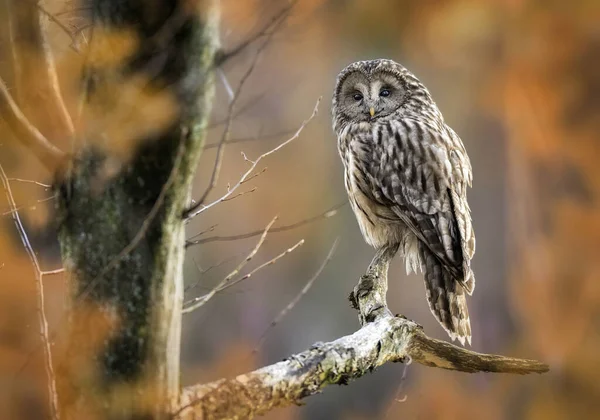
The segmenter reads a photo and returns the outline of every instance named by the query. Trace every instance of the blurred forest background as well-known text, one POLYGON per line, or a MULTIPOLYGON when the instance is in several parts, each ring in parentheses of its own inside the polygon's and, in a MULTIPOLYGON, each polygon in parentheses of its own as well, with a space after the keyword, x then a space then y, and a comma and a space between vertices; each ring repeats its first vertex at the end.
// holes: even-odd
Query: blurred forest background
MULTIPOLYGON (((220 181, 211 197, 216 200, 248 167, 240 152, 252 159, 288 137, 309 114, 318 96, 324 96, 320 112, 297 140, 263 162, 268 170, 247 184, 258 189, 208 211, 188 224, 188 237, 209 229, 201 238, 260 230, 277 214, 282 226, 317 215, 347 199, 329 111, 336 74, 351 61, 384 57, 398 61, 416 74, 428 87, 446 119, 464 141, 473 166, 474 182, 469 197, 478 242, 473 264, 478 286, 469 302, 475 351, 536 358, 551 364, 550 374, 521 377, 485 374, 469 375, 418 366, 389 365, 348 386, 332 388, 306 401, 305 407, 274 410, 269 419, 586 419, 600 416, 600 33, 600 5, 596 0, 564 1, 489 0, 410 0, 300 0, 262 55, 239 100, 239 111, 231 128, 231 139, 257 139, 227 146, 220 181)), ((375 252, 365 244, 349 206, 342 206, 336 214, 292 230, 270 234, 252 264, 259 265, 304 238, 303 246, 234 288, 230 288, 197 311, 184 316, 182 347, 182 385, 232 376, 277 361, 316 342, 330 340, 357 330, 357 317, 346 299, 375 252), (314 274, 337 236, 342 242, 324 272, 293 310, 260 341, 265 329, 314 274)), ((11 220, 8 202, 0 193, 0 413, 14 405, 26 407, 27 418, 41 418, 46 409, 45 372, 39 342, 33 272, 11 220), (29 357, 33 361, 15 377, 17 371, 29 357)), ((42 186, 13 180, 11 186, 31 241, 47 271, 61 266, 53 219, 52 191, 42 186)), ((208 242, 188 248, 185 274, 187 286, 186 299, 192 299, 222 279, 255 245, 256 239, 208 242)), ((286 2, 271 0, 223 0, 222 5, 221 39, 225 49, 237 45, 263 26, 286 2)), ((432 337, 447 338, 427 308, 421 277, 406 276, 399 258, 390 268, 389 308, 419 322, 432 337)), ((66 103, 74 109, 82 59, 61 27, 49 21, 48 28, 66 103)), ((0 163, 10 177, 49 183, 52 177, 26 151, 11 140, 0 125, 0 163)), ((44 277, 46 307, 51 331, 61 331, 65 288, 62 275, 44 277)), ((219 76, 208 145, 219 141, 227 113, 229 96, 219 76)), ((255 54, 255 44, 224 64, 222 71, 234 90, 255 54)), ((202 194, 211 174, 216 148, 208 146, 201 159, 194 196, 202 194)), ((77 5, 54 0, 46 2, 46 9, 68 25, 75 19, 77 5)), ((6 68, 6 25, 0 22, 0 74, 9 82, 11 69, 6 68)), ((85 29, 76 37, 84 46, 85 29)), ((143 102, 128 105, 143 109, 143 102)))

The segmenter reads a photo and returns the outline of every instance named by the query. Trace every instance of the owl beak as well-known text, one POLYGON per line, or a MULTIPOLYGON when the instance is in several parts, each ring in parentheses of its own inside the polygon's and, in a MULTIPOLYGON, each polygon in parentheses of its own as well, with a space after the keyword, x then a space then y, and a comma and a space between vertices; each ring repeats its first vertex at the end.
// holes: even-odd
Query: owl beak
POLYGON ((371 117, 374 117, 375 111, 374 107, 370 107, 369 112, 371 117))

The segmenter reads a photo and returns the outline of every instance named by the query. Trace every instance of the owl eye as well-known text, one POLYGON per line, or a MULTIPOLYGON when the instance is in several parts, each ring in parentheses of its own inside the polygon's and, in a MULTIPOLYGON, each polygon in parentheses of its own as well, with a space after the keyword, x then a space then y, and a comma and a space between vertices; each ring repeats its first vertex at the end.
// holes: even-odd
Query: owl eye
POLYGON ((384 89, 380 91, 380 96, 383 97, 388 97, 390 95, 390 91, 388 89, 384 89))
POLYGON ((357 93, 356 92, 353 96, 353 99, 357 101, 359 101, 363 99, 363 96, 361 94, 357 93))

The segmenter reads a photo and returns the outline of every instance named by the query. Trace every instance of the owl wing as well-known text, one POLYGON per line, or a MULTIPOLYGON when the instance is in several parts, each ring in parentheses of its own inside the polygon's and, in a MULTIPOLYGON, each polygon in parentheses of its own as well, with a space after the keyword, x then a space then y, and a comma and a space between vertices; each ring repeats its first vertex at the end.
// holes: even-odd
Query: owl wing
POLYGON ((389 208, 420 240, 465 288, 468 293, 472 293, 474 286, 474 277, 469 265, 476 246, 466 194, 466 187, 471 184, 472 172, 468 157, 459 137, 447 127, 437 127, 411 118, 388 122, 371 132, 375 144, 374 157, 365 171, 371 185, 372 198, 380 204, 389 208))

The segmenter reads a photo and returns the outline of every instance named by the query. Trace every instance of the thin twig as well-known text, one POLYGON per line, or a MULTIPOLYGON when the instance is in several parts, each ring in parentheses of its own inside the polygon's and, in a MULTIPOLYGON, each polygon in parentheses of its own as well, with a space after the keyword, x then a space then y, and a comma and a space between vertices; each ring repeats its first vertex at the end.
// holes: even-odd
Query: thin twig
POLYGON ((220 173, 226 144, 229 138, 232 123, 236 105, 242 90, 245 84, 255 69, 262 52, 268 45, 270 38, 269 36, 257 50, 250 65, 241 79, 229 105, 226 125, 224 129, 218 146, 212 173, 208 187, 197 202, 183 213, 183 218, 187 220, 190 215, 203 205, 210 192, 216 187, 220 173))
POLYGON ((238 284, 243 281, 249 278, 256 273, 266 267, 275 264, 277 261, 293 251, 300 246, 304 244, 304 238, 294 245, 283 252, 279 254, 270 260, 260 265, 245 275, 225 285, 217 291, 220 292, 238 284))
POLYGON ((79 44, 75 33, 74 33, 57 17, 44 8, 37 0, 28 0, 35 2, 37 9, 49 18, 53 22, 71 39, 71 43, 70 47, 76 52, 80 52, 79 48, 79 44))
POLYGON ((64 273, 65 271, 64 267, 59 269, 44 271, 42 271, 41 274, 43 276, 55 275, 64 273))
POLYGON ((219 224, 216 224, 212 225, 208 228, 203 230, 193 236, 196 237, 201 236, 209 232, 213 232, 218 225, 219 224))
POLYGON ((257 187, 255 187, 250 190, 241 192, 233 196, 223 200, 223 202, 228 201, 230 201, 234 199, 249 193, 255 192, 257 189, 257 187))
POLYGON ((384 420, 388 418, 392 411, 396 403, 401 403, 405 402, 408 398, 407 394, 401 397, 400 396, 403 392, 405 386, 407 375, 408 370, 408 366, 412 364, 412 359, 409 357, 407 357, 407 361, 404 364, 402 375, 397 389, 395 393, 392 401, 389 405, 383 418, 384 420))
POLYGON ((267 167, 266 167, 261 170, 261 171, 256 173, 249 177, 240 184, 241 185, 242 185, 261 175, 262 174, 267 171, 267 167))
POLYGON ((196 298, 184 304, 186 306, 182 310, 183 314, 191 312, 194 310, 199 308, 209 301, 220 289, 230 282, 232 278, 238 274, 241 269, 251 260, 261 247, 266 237, 269 230, 277 219, 277 215, 271 221, 264 230, 259 240, 248 256, 230 273, 206 295, 196 298))
POLYGON ((72 139, 74 135, 74 126, 66 106, 61 92, 54 59, 43 25, 42 13, 49 14, 40 6, 36 0, 7 0, 13 63, 15 70, 15 81, 17 102, 28 120, 47 138, 52 142, 64 139, 72 139), (41 97, 43 103, 38 102, 41 97))
POLYGON ((327 256, 317 271, 308 281, 298 294, 289 303, 274 319, 260 337, 257 346, 253 349, 253 353, 257 352, 264 342, 269 331, 277 325, 297 304, 307 293, 315 282, 320 276, 329 262, 331 260, 339 242, 339 238, 336 238, 327 256))
POLYGON ((196 205, 186 212, 187 213, 183 216, 188 220, 194 217, 230 197, 237 188, 245 182, 255 169, 261 160, 278 151, 294 140, 299 137, 300 134, 308 123, 316 116, 321 98, 319 98, 310 117, 302 123, 302 124, 293 136, 269 151, 262 154, 253 162, 249 170, 244 173, 238 183, 231 187, 226 194, 217 200, 207 205, 196 205))
POLYGON ((65 8, 65 10, 56 13, 55 16, 62 16, 68 14, 83 14, 83 12, 89 12, 93 10, 92 6, 83 6, 81 7, 70 7, 65 8))
POLYGON ((200 278, 192 285, 188 286, 184 289, 184 293, 195 288, 199 286, 202 279, 201 276, 216 268, 217 268, 237 258, 243 254, 237 254, 224 259, 219 262, 204 269, 203 269, 197 264, 194 259, 194 263, 200 274, 200 278))
POLYGON ((24 179, 18 178, 8 178, 8 181, 15 182, 29 183, 37 185, 42 187, 48 189, 52 187, 51 185, 42 183, 37 181, 24 179))
MULTIPOLYGON (((26 233, 19 216, 18 211, 14 210, 11 214, 21 240, 34 269, 35 275, 37 306, 37 310, 41 339, 44 350, 44 359, 48 385, 50 412, 52 419, 59 419, 58 402, 51 352, 51 348, 48 331, 48 323, 45 312, 44 291, 42 279, 44 272, 41 270, 39 262, 26 233)), ((2 166, 0 164, 0 175, 8 202, 12 209, 16 209, 16 204, 14 200, 8 179, 2 166)))
POLYGON ((261 38, 266 36, 271 37, 279 26, 283 23, 297 2, 297 0, 294 0, 276 14, 254 35, 248 38, 229 51, 220 53, 215 59, 215 66, 221 66, 228 60, 241 52, 254 42, 261 38))
POLYGON ((21 111, 13 99, 2 79, 0 77, 0 114, 4 120, 14 133, 16 138, 32 151, 35 156, 51 171, 58 167, 65 156, 65 154, 48 141, 40 132, 27 118, 21 111))
POLYGON ((56 194, 45 198, 36 200, 36 204, 26 205, 22 205, 16 208, 3 212, 0 216, 5 216, 24 209, 35 209, 37 204, 40 204, 51 200, 56 198, 56 194))
POLYGON ((235 98, 235 94, 225 74, 221 68, 217 68, 217 71, 216 71, 219 76, 228 95, 230 102, 232 102, 235 98))
MULTIPOLYGON (((284 131, 267 135, 257 135, 250 137, 244 137, 233 139, 228 140, 225 144, 233 144, 249 142, 266 140, 283 136, 291 135, 295 130, 286 130, 284 131)), ((208 150, 213 148, 218 147, 219 143, 211 143, 204 146, 203 150, 208 150)))
MULTIPOLYGON (((247 103, 242 106, 234 113, 233 117, 234 119, 242 115, 256 105, 262 100, 265 95, 266 94, 262 93, 253 97, 247 101, 247 103)), ((228 115, 226 118, 212 122, 207 125, 208 130, 215 128, 219 126, 227 123, 228 115)), ((217 142, 213 144, 212 143, 211 147, 218 147, 219 142, 217 142)))
MULTIPOLYGON (((313 222, 335 216, 340 208, 346 205, 348 202, 344 201, 323 212, 309 218, 291 224, 278 227, 271 229, 271 233, 276 233, 291 230, 313 222)), ((232 241, 245 239, 257 236, 261 234, 263 230, 257 230, 241 234, 226 236, 214 236, 201 239, 194 239, 203 234, 207 231, 200 232, 186 241, 186 247, 207 243, 219 241, 232 241)))

